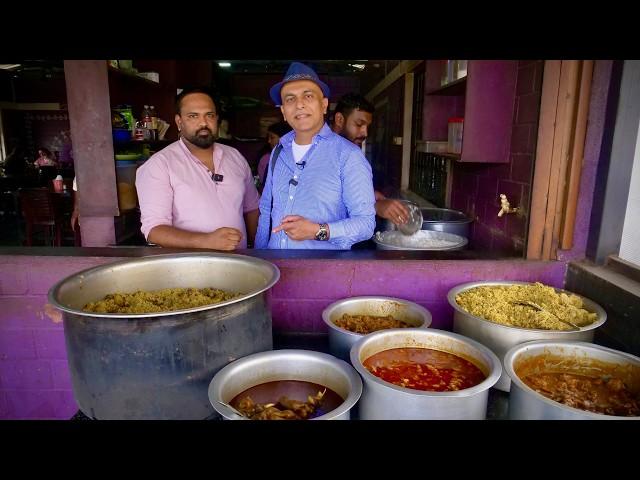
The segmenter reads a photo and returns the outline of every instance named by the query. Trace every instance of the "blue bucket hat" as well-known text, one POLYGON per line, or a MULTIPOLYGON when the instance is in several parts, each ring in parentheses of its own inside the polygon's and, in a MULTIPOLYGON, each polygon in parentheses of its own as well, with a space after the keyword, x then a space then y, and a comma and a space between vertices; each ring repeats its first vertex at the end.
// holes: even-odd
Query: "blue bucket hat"
POLYGON ((314 82, 320 87, 325 97, 330 97, 330 89, 325 83, 321 81, 315 71, 308 66, 299 62, 293 62, 289 67, 282 81, 272 86, 270 90, 270 97, 278 107, 281 105, 281 89, 284 84, 292 81, 307 80, 314 82))

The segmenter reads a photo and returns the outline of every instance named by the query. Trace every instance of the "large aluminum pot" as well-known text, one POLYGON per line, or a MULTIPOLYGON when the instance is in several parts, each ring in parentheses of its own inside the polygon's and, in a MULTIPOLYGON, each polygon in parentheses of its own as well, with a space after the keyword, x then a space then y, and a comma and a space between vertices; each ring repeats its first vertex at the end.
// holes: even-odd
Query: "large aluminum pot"
POLYGON ((431 325, 432 319, 431 313, 425 308, 413 302, 393 297, 375 296, 361 296, 343 299, 332 303, 323 310, 322 317, 328 328, 329 351, 333 355, 349 362, 351 347, 365 335, 357 333, 336 326, 334 321, 341 318, 343 314, 360 315, 385 316, 390 315, 398 320, 403 321, 416 328, 427 328, 431 325))
MULTIPOLYGON (((455 299, 457 295, 465 291, 476 287, 498 285, 526 285, 532 283, 517 281, 483 281, 461 284, 451 289, 448 293, 448 301, 454 310, 453 331, 474 339, 487 346, 502 360, 505 354, 511 347, 524 342, 536 340, 570 340, 592 342, 595 330, 606 322, 606 312, 596 303, 575 293, 556 288, 555 291, 579 296, 583 302, 583 308, 588 311, 597 313, 598 319, 592 324, 582 328, 578 331, 564 331, 522 328, 502 325, 484 319, 468 313, 458 305, 455 299)), ((510 388, 510 377, 503 371, 502 376, 495 386, 497 389, 508 392, 510 388)))
POLYGON ((238 255, 215 253, 192 253, 153 256, 108 264, 79 272, 60 281, 49 292, 49 302, 63 311, 64 327, 68 361, 75 398, 83 414, 96 419, 203 419, 215 413, 208 401, 207 390, 211 378, 223 366, 240 357, 272 348, 272 324, 268 291, 279 280, 279 269, 274 265, 261 259, 238 255), (132 314, 101 314, 81 311, 85 304, 102 298, 108 293, 158 289, 179 287, 215 287, 231 292, 243 292, 243 296, 218 304, 164 313, 132 314))
POLYGON ((596 376, 612 372, 614 377, 620 378, 637 397, 640 390, 640 358, 633 355, 590 343, 565 341, 533 341, 515 346, 508 351, 504 358, 505 371, 511 379, 511 391, 509 397, 509 418, 514 419, 533 420, 537 419, 550 420, 582 420, 613 419, 640 420, 640 416, 634 417, 612 416, 577 409, 549 399, 527 386, 521 379, 519 375, 525 376, 530 373, 527 364, 533 358, 541 356, 547 357, 546 362, 554 372, 563 371, 570 373, 584 374, 592 371, 596 376))
MULTIPOLYGON (((422 230, 438 231, 458 235, 466 238, 470 238, 470 226, 473 220, 460 211, 451 209, 432 207, 434 208, 421 208, 423 219, 422 230)), ((385 219, 384 230, 396 230, 397 228, 394 223, 385 219)))
POLYGON ((247 418, 238 415, 231 409, 219 402, 229 403, 235 396, 252 387, 269 382, 283 380, 294 380, 310 382, 322 385, 332 390, 343 398, 344 402, 333 410, 312 420, 349 420, 351 410, 359 399, 362 392, 362 381, 353 368, 347 363, 328 354, 307 350, 291 350, 277 350, 253 354, 238 360, 221 369, 213 378, 209 386, 208 395, 212 406, 224 419, 237 420, 246 420, 247 418))
POLYGON ((352 347, 350 354, 352 364, 364 380, 364 389, 359 404, 360 419, 470 419, 486 419, 489 388, 493 386, 500 376, 502 371, 500 360, 487 348, 475 341, 454 333, 433 329, 395 329, 376 332, 365 336, 352 347), (400 387, 387 382, 371 374, 362 364, 366 359, 379 352, 390 349, 391 348, 428 348, 448 352, 462 357, 472 362, 487 375, 486 379, 476 386, 458 391, 444 392, 429 392, 400 387))

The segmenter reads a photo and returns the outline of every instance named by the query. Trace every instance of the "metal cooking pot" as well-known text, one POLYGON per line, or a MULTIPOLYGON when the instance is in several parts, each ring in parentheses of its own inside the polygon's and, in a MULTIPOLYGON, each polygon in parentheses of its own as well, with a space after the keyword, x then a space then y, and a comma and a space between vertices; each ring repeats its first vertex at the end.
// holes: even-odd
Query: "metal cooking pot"
MULTIPOLYGON (((423 217, 422 230, 438 231, 458 235, 466 238, 470 238, 470 226, 473 220, 460 211, 456 210, 443 208, 430 207, 420 209, 423 217)), ((396 230, 397 228, 395 224, 389 220, 385 220, 384 225, 384 230, 396 230)))
POLYGON ((394 329, 375 332, 362 337, 352 348, 350 353, 351 363, 364 380, 364 389, 359 405, 359 419, 399 419, 485 419, 486 415, 489 389, 493 386, 500 376, 502 371, 500 360, 489 349, 475 341, 454 333, 433 329, 394 329), (487 375, 486 379, 476 386, 458 391, 440 392, 423 391, 396 386, 373 375, 362 364, 366 359, 379 352, 395 348, 408 348, 428 348, 448 352, 470 360, 487 375))
MULTIPOLYGON (((476 287, 498 285, 528 285, 532 282, 510 281, 483 281, 461 284, 451 289, 448 293, 447 298, 454 311, 453 331, 474 339, 487 346, 502 360, 506 352, 512 347, 520 343, 536 340, 570 340, 592 342, 595 330, 606 322, 606 312, 596 303, 575 293, 556 288, 555 292, 577 295, 582 299, 584 310, 597 313, 598 317, 595 322, 577 331, 565 331, 522 328, 498 324, 468 313, 458 305, 455 299, 458 294, 476 287)), ((495 386, 497 389, 508 392, 510 387, 510 378, 504 371, 495 386)))
POLYGON ((210 384, 208 394, 211 404, 225 419, 246 420, 228 407, 219 403, 221 401, 228 404, 237 395, 254 386, 273 381, 284 380, 297 380, 319 384, 332 390, 343 398, 344 402, 332 411, 317 417, 312 420, 350 420, 350 409, 358 402, 362 392, 362 381, 353 368, 345 362, 327 354, 308 350, 278 350, 253 354, 229 364, 216 374, 210 384))
POLYGON ((337 326, 334 321, 341 318, 343 314, 383 316, 390 315, 396 319, 407 323, 416 328, 427 328, 431 325, 432 319, 431 313, 425 308, 413 302, 397 298, 380 296, 361 296, 343 299, 332 303, 323 310, 322 317, 328 328, 329 351, 333 355, 349 362, 351 347, 365 335, 346 330, 337 326))
POLYGON ((79 272, 60 281, 49 290, 49 302, 63 312, 65 338, 74 396, 82 412, 91 418, 104 419, 203 419, 215 414, 207 398, 207 389, 212 376, 229 362, 252 353, 272 349, 272 322, 269 304, 269 289, 278 281, 280 273, 276 266, 261 259, 238 255, 215 253, 188 253, 153 256, 104 265, 79 272), (178 287, 212 287, 231 292, 242 292, 243 296, 213 305, 162 313, 132 314, 108 314, 84 312, 82 308, 87 302, 99 300, 109 293, 120 292, 126 293, 178 287))
MULTIPOLYGON (((505 371, 511 379, 511 389, 509 401, 509 417, 513 419, 534 420, 538 419, 549 420, 607 420, 611 419, 632 420, 640 420, 640 417, 627 417, 606 415, 574 408, 552 400, 540 394, 526 385, 515 372, 526 375, 520 368, 526 359, 543 355, 552 355, 563 359, 563 368, 573 364, 573 369, 567 371, 575 373, 585 373, 583 369, 595 368, 601 374, 602 365, 588 365, 594 361, 620 366, 624 368, 616 368, 618 378, 624 381, 630 390, 637 396, 640 390, 640 358, 633 355, 590 343, 562 341, 534 341, 515 346, 508 351, 504 360, 505 371)), ((558 371, 558 363, 554 361, 555 367, 553 371, 558 371)))

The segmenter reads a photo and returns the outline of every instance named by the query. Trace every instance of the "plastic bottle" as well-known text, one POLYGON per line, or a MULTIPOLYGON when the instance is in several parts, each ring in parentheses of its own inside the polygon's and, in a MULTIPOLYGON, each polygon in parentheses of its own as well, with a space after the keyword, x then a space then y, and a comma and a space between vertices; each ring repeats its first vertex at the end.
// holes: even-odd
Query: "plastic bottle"
POLYGON ((144 130, 144 140, 152 140, 152 131, 153 133, 151 113, 148 105, 144 105, 142 112, 141 119, 144 130))
POLYGON ((462 149, 464 118, 460 117, 453 117, 448 119, 448 148, 450 153, 461 154, 462 149))
POLYGON ((152 122, 151 113, 148 105, 144 105, 142 112, 141 118, 145 128, 150 129, 152 128, 152 122))
POLYGON ((152 133, 151 138, 152 140, 156 140, 158 136, 157 134, 158 128, 158 120, 157 113, 154 106, 152 104, 150 107, 150 114, 152 126, 152 133))

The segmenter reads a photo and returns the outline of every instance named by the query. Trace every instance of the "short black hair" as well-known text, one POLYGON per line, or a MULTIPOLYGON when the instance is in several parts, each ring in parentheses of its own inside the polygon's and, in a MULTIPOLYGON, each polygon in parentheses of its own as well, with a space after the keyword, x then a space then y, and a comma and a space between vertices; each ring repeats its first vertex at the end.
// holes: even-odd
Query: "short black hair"
POLYGON ((221 113, 219 107, 220 103, 212 89, 206 86, 195 86, 193 87, 188 87, 182 90, 176 97, 175 102, 175 106, 176 114, 180 115, 181 105, 183 98, 190 94, 199 93, 205 94, 210 97, 213 102, 217 113, 219 117, 221 113))
POLYGON ((270 132, 281 137, 285 135, 287 133, 292 130, 292 127, 287 123, 283 121, 279 122, 277 122, 270 125, 267 129, 270 132))
POLYGON ((339 99, 335 109, 335 113, 341 113, 346 118, 350 115, 353 110, 358 109, 373 114, 375 109, 372 103, 367 100, 364 96, 356 93, 347 93, 339 99))

